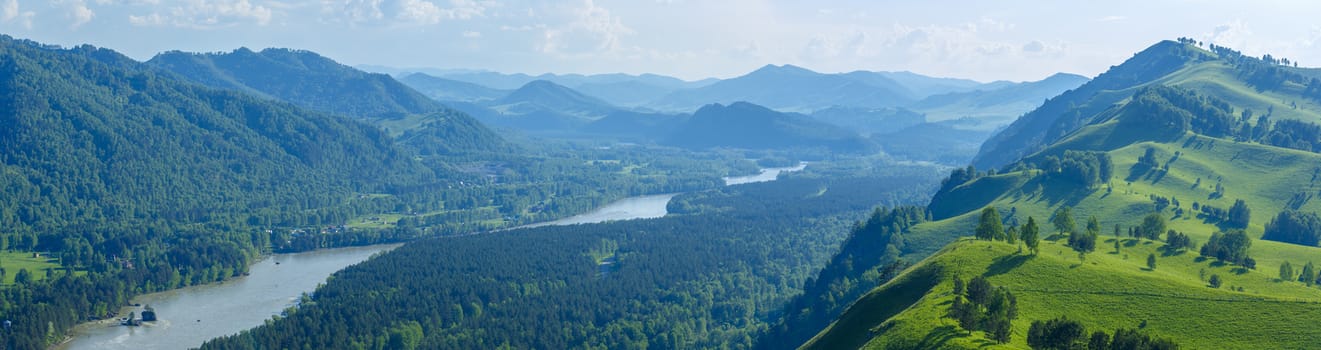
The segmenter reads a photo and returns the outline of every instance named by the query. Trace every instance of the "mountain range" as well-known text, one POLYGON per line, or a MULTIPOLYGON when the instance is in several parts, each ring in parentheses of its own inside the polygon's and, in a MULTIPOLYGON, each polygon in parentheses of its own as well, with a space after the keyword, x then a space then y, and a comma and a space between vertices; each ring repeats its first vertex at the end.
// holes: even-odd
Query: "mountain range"
MULTIPOLYGON (((1046 99, 1088 80, 1080 76, 1060 73, 1038 82, 1013 83, 1002 81, 983 83, 963 79, 935 78, 908 72, 877 72, 859 71, 827 75, 791 65, 768 65, 745 75, 729 79, 691 82, 655 75, 529 75, 463 71, 440 71, 441 77, 412 72, 403 77, 403 82, 456 109, 461 110, 498 129, 551 137, 588 138, 623 138, 630 141, 655 142, 666 138, 668 133, 692 131, 676 125, 689 119, 664 116, 689 115, 710 104, 750 103, 781 112, 802 112, 821 122, 843 127, 863 137, 877 137, 924 123, 931 124, 874 141, 888 153, 902 158, 958 164, 972 157, 983 138, 1046 99), (941 145, 937 150, 924 150, 916 144, 941 145), (647 130, 624 130, 628 127, 659 127, 647 130)), ((752 119, 747 122, 763 122, 768 120, 752 119)))

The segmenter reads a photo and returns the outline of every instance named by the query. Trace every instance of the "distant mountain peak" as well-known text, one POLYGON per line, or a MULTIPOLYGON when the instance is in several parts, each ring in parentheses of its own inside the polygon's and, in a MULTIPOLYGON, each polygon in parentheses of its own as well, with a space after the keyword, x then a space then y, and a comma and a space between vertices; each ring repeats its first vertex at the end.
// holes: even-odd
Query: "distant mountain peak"
POLYGON ((801 67, 789 64, 778 65, 768 64, 748 74, 750 75, 767 74, 775 74, 782 75, 786 74, 797 75, 816 75, 820 73, 801 67))

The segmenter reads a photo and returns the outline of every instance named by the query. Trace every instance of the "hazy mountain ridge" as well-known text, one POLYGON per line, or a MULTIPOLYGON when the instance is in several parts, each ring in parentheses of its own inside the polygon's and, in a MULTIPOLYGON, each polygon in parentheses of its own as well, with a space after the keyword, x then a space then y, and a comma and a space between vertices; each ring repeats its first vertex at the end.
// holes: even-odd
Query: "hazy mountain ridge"
MULTIPOLYGON (((429 135, 447 135, 447 138, 408 138, 403 142, 438 142, 442 144, 407 144, 408 148, 428 150, 434 154, 447 154, 504 149, 504 141, 470 116, 451 109, 387 75, 364 72, 309 51, 271 48, 256 52, 243 47, 228 53, 188 53, 177 51, 166 52, 153 57, 146 65, 172 72, 192 81, 215 88, 233 90, 288 102, 307 108, 396 127, 392 134, 419 127, 418 133, 429 135), (442 153, 433 153, 438 150, 447 150, 442 153)), ((495 92, 477 85, 447 84, 443 81, 425 80, 420 84, 441 84, 444 91, 456 91, 460 94, 481 94, 495 92)))
POLYGON ((765 107, 745 102, 737 102, 729 105, 711 104, 700 109, 671 135, 661 142, 685 147, 698 148, 722 147, 759 149, 774 149, 822 147, 839 152, 866 152, 874 148, 872 144, 855 133, 833 125, 821 122, 800 114, 778 112, 765 107))
POLYGON ((413 73, 400 78, 399 81, 409 86, 431 98, 440 101, 452 101, 477 102, 493 100, 509 93, 510 91, 492 88, 478 84, 442 78, 421 73, 413 73))
POLYGON ((145 63, 179 74, 199 83, 213 87, 253 92, 291 102, 307 108, 359 118, 373 118, 401 114, 421 114, 443 110, 443 106, 386 75, 366 73, 341 64, 310 51, 270 48, 257 52, 244 48, 227 53, 189 53, 174 51, 159 54, 145 63))
MULTIPOLYGON (((651 79, 655 84, 641 82, 644 77, 619 74, 586 76, 577 75, 541 76, 578 86, 559 84, 557 91, 501 99, 493 94, 478 98, 470 97, 446 102, 494 126, 551 136, 578 135, 587 124, 616 111, 640 114, 679 113, 712 103, 750 102, 780 111, 802 111, 816 118, 866 134, 887 133, 914 125, 908 121, 891 120, 883 114, 908 114, 916 112, 918 117, 935 121, 958 119, 956 123, 937 125, 919 130, 937 132, 936 128, 979 131, 960 135, 959 143, 979 142, 991 131, 1039 105, 1040 101, 1076 86, 1087 79, 1076 75, 1057 74, 1037 82, 1015 83, 1000 81, 985 84, 963 79, 929 77, 909 72, 880 72, 858 71, 836 74, 825 74, 790 65, 778 66, 768 65, 739 77, 717 81, 705 86, 685 89, 678 79, 663 77, 651 79), (538 103, 526 103, 528 98, 538 99, 538 103)), ((537 80, 528 75, 485 72, 458 72, 451 75, 494 84, 527 81, 520 89, 537 80)), ((607 128, 594 128, 589 134, 608 137, 603 131, 623 132, 633 137, 658 134, 655 130, 625 131, 618 129, 629 123, 620 123, 607 128)), ((941 152, 943 161, 961 161, 976 152, 961 145, 941 152)), ((930 133, 926 140, 936 142, 946 139, 930 133)), ((425 90, 429 86, 419 83, 414 87, 425 90)), ((463 95, 462 89, 449 95, 463 95)), ((654 125, 652 121, 635 126, 654 125)))
POLYGON ((845 74, 821 74, 800 67, 789 65, 778 66, 768 65, 745 75, 720 81, 704 87, 677 91, 649 103, 647 107, 662 110, 681 111, 692 110, 710 103, 729 103, 744 101, 766 106, 774 109, 795 112, 808 112, 833 106, 849 106, 874 108, 900 106, 916 100, 912 92, 883 76, 859 73, 852 76, 845 74))

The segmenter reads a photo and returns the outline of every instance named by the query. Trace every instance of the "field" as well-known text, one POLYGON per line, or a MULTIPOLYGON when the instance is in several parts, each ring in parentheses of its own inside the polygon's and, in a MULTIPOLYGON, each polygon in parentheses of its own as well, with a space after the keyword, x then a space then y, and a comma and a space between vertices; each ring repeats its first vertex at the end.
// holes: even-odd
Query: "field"
POLYGON ((38 257, 33 257, 33 253, 21 252, 4 252, 0 254, 0 268, 4 268, 5 273, 2 280, 4 284, 13 284, 16 276, 21 269, 27 269, 31 274, 34 280, 40 280, 45 278, 45 269, 50 268, 57 269, 56 275, 63 273, 59 265, 57 258, 50 258, 43 254, 38 257))

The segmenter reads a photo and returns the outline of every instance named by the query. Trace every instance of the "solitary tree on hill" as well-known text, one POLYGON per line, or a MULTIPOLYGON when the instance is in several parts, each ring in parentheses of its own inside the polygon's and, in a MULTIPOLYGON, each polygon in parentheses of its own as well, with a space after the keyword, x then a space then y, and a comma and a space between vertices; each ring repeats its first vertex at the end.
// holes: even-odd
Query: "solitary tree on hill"
POLYGON ((1063 234, 1072 232, 1077 228, 1071 212, 1071 208, 1068 206, 1063 206, 1054 213, 1054 218, 1052 218, 1052 222, 1058 233, 1063 234))
POLYGON ((1316 272, 1313 264, 1309 261, 1302 269, 1300 274, 1298 280, 1310 286, 1314 283, 1316 276, 1316 272))
POLYGON ((1228 212, 1227 224, 1231 227, 1242 228, 1246 228, 1250 220, 1250 210, 1243 199, 1237 199, 1228 212))
POLYGON ((1029 216, 1026 224, 1021 231, 1022 240, 1034 256, 1038 253, 1039 239, 1039 229, 1033 217, 1029 216))
POLYGON ((1147 258, 1147 265, 1151 270, 1155 270, 1157 265, 1157 259, 1153 252, 1152 254, 1151 253, 1147 258))
POLYGON ((1158 240, 1160 234, 1165 233, 1167 225, 1165 218, 1158 213, 1151 213, 1146 216, 1138 230, 1139 232, 1139 236, 1152 240, 1158 240))
POLYGON ((1292 265, 1286 261, 1280 265, 1279 272, 1279 278, 1284 281, 1288 281, 1293 280, 1294 273, 1292 265))
POLYGON ((988 207, 983 209, 980 221, 975 232, 975 238, 983 240, 1001 240, 1004 236, 1004 229, 998 211, 993 207, 988 207))

